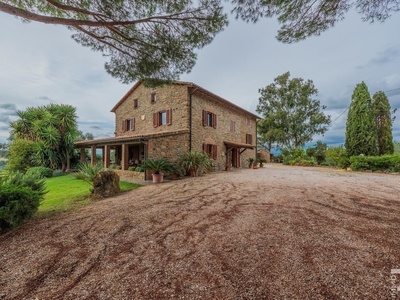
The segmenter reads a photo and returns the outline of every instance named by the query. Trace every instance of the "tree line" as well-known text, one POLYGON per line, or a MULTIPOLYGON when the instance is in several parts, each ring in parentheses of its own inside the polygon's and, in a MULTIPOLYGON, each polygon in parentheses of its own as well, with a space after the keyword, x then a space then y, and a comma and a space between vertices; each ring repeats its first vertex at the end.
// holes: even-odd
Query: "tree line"
MULTIPOLYGON (((315 98, 318 92, 312 81, 299 78, 290 79, 290 73, 288 72, 275 78, 273 83, 259 90, 260 95, 257 111, 262 117, 257 128, 259 144, 271 152, 273 147, 283 150, 282 154, 287 157, 286 162, 308 164, 321 163, 325 161, 325 153, 328 149, 326 144, 319 141, 306 151, 301 149, 318 134, 322 135, 328 130, 328 126, 331 122, 330 116, 324 113, 326 106, 320 104, 319 100, 315 98)), ((392 132, 392 112, 389 101, 384 92, 378 91, 371 97, 366 84, 362 82, 356 86, 353 92, 347 118, 345 140, 344 147, 337 147, 329 152, 332 162, 344 168, 350 164, 350 157, 362 155, 369 156, 378 156, 394 154, 394 144, 392 132)))
POLYGON ((363 82, 356 86, 352 95, 352 99, 348 113, 346 127, 346 134, 345 147, 349 156, 359 155, 361 154, 369 156, 389 154, 393 154, 394 150, 394 146, 392 132, 392 125, 391 108, 387 97, 384 92, 380 91, 375 93, 371 99, 371 97, 366 84, 363 82))

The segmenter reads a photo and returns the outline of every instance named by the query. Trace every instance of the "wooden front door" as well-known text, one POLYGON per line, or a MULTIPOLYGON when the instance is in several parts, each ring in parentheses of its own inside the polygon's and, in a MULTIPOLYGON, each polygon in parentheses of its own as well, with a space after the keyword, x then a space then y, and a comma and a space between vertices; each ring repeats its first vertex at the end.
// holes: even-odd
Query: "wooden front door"
POLYGON ((236 167, 239 168, 240 166, 240 152, 238 148, 233 148, 232 151, 231 155, 232 161, 232 167, 236 167))

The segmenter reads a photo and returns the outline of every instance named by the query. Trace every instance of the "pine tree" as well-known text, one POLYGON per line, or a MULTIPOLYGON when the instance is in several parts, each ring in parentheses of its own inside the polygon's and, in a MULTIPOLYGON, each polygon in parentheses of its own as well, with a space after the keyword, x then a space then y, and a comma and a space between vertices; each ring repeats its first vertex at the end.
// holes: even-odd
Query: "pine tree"
POLYGON ((364 154, 365 155, 377 155, 377 147, 376 142, 377 138, 375 120, 373 116, 372 109, 371 97, 366 84, 363 82, 356 85, 352 95, 352 101, 349 109, 346 126, 346 137, 345 146, 349 156, 364 154))
POLYGON ((392 131, 391 108, 387 97, 384 92, 379 91, 374 94, 372 103, 373 115, 375 119, 376 125, 377 136, 378 154, 380 155, 389 154, 393 154, 394 150, 392 131))

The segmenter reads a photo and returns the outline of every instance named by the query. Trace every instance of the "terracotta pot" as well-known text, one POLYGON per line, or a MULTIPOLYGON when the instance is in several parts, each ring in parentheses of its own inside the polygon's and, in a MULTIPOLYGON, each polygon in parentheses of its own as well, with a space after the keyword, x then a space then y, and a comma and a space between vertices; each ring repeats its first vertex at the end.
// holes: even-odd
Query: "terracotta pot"
POLYGON ((153 173, 153 175, 152 173, 153 183, 159 183, 163 182, 163 178, 164 174, 162 173, 157 174, 153 173))

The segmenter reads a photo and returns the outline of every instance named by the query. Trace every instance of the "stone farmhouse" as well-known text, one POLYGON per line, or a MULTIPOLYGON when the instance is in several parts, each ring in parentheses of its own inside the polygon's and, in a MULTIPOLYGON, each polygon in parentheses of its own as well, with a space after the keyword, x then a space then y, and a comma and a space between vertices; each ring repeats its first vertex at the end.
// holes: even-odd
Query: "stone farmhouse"
POLYGON ((181 154, 190 151, 203 151, 209 154, 214 161, 214 169, 223 170, 227 165, 236 168, 248 165, 244 162, 250 157, 256 157, 256 121, 259 117, 197 85, 189 82, 179 82, 155 88, 147 88, 139 80, 128 92, 111 110, 115 115, 115 137, 76 142, 76 147, 81 148, 81 159, 85 158, 85 149, 91 148, 91 162, 95 163, 97 149, 102 149, 103 164, 106 168, 113 164, 119 164, 122 170, 127 170, 130 165, 139 165, 147 158, 166 158, 173 162, 177 160, 181 154))

